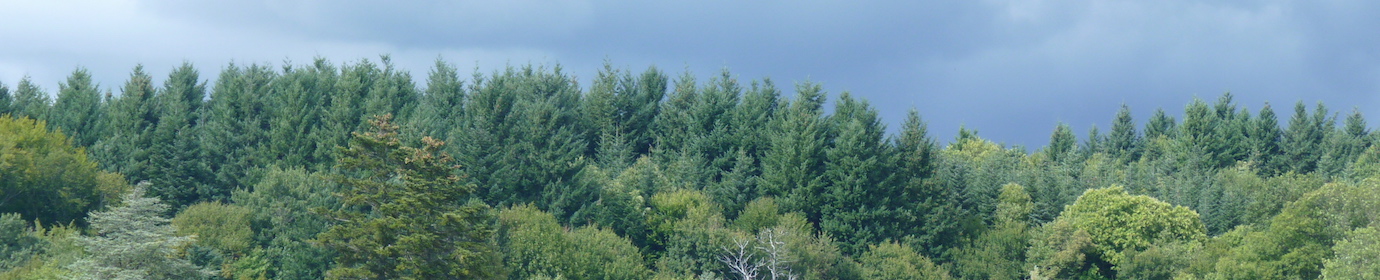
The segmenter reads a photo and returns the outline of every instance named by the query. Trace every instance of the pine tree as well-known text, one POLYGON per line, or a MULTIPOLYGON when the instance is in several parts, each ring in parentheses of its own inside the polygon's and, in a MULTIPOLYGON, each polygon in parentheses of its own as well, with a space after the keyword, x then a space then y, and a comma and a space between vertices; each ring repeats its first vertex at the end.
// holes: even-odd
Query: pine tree
POLYGON ((340 222, 318 236, 317 242, 340 252, 336 266, 326 273, 328 279, 497 279, 502 277, 501 259, 494 242, 495 216, 491 209, 475 197, 476 185, 461 183, 449 156, 440 151, 444 143, 428 137, 422 139, 423 147, 403 146, 389 115, 383 115, 371 121, 374 128, 364 133, 356 133, 348 148, 341 148, 335 181, 345 186, 340 195, 345 207, 330 212, 326 215, 340 222))
POLYGON ((64 134, 70 135, 77 146, 89 147, 104 136, 100 130, 99 122, 101 118, 101 99, 96 84, 93 84, 91 76, 85 68, 78 68, 72 72, 64 83, 60 83, 58 97, 52 108, 52 114, 47 116, 54 128, 63 130, 64 134))

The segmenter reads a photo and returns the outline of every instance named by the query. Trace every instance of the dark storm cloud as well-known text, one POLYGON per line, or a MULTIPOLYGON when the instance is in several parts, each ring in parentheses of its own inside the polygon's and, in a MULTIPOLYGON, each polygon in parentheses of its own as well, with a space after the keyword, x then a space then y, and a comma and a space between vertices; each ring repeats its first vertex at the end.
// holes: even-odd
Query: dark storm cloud
POLYGON ((882 4, 832 1, 295 1, 129 1, 97 5, 21 4, 0 14, 0 36, 25 44, 0 44, 0 80, 12 86, 26 72, 50 88, 77 64, 91 68, 105 87, 118 87, 134 63, 146 63, 158 75, 185 59, 199 64, 208 78, 225 62, 304 62, 318 55, 345 62, 391 52, 396 63, 421 77, 438 54, 464 68, 473 65, 487 71, 508 64, 559 63, 581 77, 590 77, 605 59, 636 71, 651 64, 673 73, 688 70, 704 78, 726 67, 745 80, 770 76, 789 91, 791 83, 809 80, 823 83, 833 96, 844 90, 871 100, 893 128, 909 108, 919 109, 942 142, 951 139, 960 124, 979 130, 982 136, 1010 144, 1042 145, 1057 122, 1067 122, 1081 132, 1095 124, 1105 129, 1119 104, 1129 103, 1140 121, 1160 106, 1175 115, 1194 97, 1211 100, 1230 90, 1241 104, 1255 110, 1268 100, 1285 117, 1294 101, 1326 102, 1336 111, 1349 112, 1353 106, 1372 116, 1380 114, 1375 92, 1380 88, 1380 38, 1373 27, 1380 26, 1380 3, 1371 1, 895 1, 882 4))

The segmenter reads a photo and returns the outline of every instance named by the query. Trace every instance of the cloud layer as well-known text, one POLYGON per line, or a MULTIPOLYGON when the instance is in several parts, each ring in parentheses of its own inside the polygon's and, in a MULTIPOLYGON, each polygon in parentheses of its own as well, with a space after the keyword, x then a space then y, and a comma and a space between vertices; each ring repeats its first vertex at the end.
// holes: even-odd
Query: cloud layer
POLYGON ((894 127, 909 108, 920 110, 936 136, 947 142, 962 124, 997 142, 1042 146, 1058 121, 1084 132, 1094 124, 1105 128, 1121 103, 1129 104, 1140 121, 1161 107, 1174 114, 1192 98, 1214 99, 1228 90, 1253 111, 1266 101, 1279 106, 1324 101, 1336 111, 1349 112, 1353 106, 1370 116, 1380 116, 1380 38, 1373 27, 1380 26, 1380 2, 1353 0, 1297 1, 906 1, 861 5, 851 1, 697 1, 666 3, 655 1, 323 1, 150 1, 62 3, 58 1, 5 1, 0 16, 0 70, 0 81, 11 86, 27 74, 50 91, 76 66, 88 67, 103 87, 116 89, 139 62, 160 76, 184 60, 197 64, 208 79, 227 63, 302 63, 319 56, 342 62, 391 54, 396 63, 420 78, 438 55, 458 65, 488 71, 508 64, 559 63, 581 77, 591 77, 604 60, 637 70, 652 64, 671 72, 690 71, 704 77, 726 67, 746 80, 770 76, 779 83, 819 81, 835 94, 846 90, 870 100, 894 127))

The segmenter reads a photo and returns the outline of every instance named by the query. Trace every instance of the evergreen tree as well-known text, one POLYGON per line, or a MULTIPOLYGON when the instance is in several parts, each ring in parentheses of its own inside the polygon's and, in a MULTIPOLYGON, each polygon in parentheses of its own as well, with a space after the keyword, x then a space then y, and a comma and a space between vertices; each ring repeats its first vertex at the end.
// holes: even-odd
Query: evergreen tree
POLYGON ((145 72, 142 65, 138 65, 133 70, 123 87, 121 95, 113 100, 108 107, 106 121, 109 137, 100 141, 92 150, 93 157, 104 169, 119 172, 132 182, 147 181, 150 167, 150 148, 153 144, 151 135, 159 120, 154 100, 155 92, 151 75, 145 72))
POLYGON ((845 91, 836 103, 835 114, 830 117, 831 126, 836 128, 837 136, 831 145, 824 149, 825 165, 823 179, 828 185, 822 195, 820 226, 822 230, 838 239, 844 246, 844 252, 855 253, 862 252, 865 244, 880 242, 888 236, 896 236, 898 229, 894 225, 892 204, 891 200, 901 193, 892 180, 891 152, 883 139, 885 128, 877 117, 877 112, 865 101, 856 100, 845 91))
POLYGON ((72 271, 71 278, 78 279, 209 279, 213 271, 199 267, 178 256, 178 249, 194 241, 194 237, 175 237, 176 228, 170 224, 170 219, 163 217, 170 207, 156 198, 144 197, 143 187, 138 187, 124 196, 123 205, 106 211, 91 213, 89 221, 97 235, 77 239, 90 255, 68 266, 72 271))
POLYGON ((1176 122, 1174 118, 1169 116, 1161 109, 1157 109, 1146 125, 1145 132, 1145 139, 1154 139, 1161 136, 1173 137, 1176 130, 1176 122))
POLYGON ((57 99, 52 108, 52 113, 46 117, 56 129, 60 129, 66 134, 70 135, 76 145, 83 147, 89 147, 103 136, 98 125, 102 117, 101 98, 96 85, 92 82, 90 74, 85 68, 78 68, 71 73, 65 82, 59 84, 59 91, 57 99))
POLYGON ((201 143, 197 137, 200 127, 196 125, 199 114, 192 108, 199 108, 205 93, 205 82, 199 81, 199 73, 189 64, 184 64, 171 72, 167 81, 154 99, 157 106, 158 121, 150 136, 150 167, 147 180, 152 184, 148 190, 151 195, 159 197, 177 209, 205 200, 222 200, 228 198, 230 188, 224 188, 212 184, 201 159, 201 143))
POLYGON ((1250 160, 1255 163, 1262 175, 1266 175, 1277 174, 1283 171, 1281 166, 1286 163, 1279 161, 1278 157, 1281 153, 1280 143, 1282 135, 1276 115, 1268 102, 1260 111, 1253 122, 1252 129, 1248 130, 1249 140, 1252 147, 1250 155, 1250 160))
POLYGON ((264 157, 280 166, 306 166, 318 169, 329 162, 320 158, 321 154, 317 153, 317 146, 330 144, 330 142, 317 141, 320 137, 309 137, 321 133, 323 109, 336 83, 335 68, 319 59, 313 65, 297 68, 285 65, 282 76, 274 80, 268 100, 269 120, 267 143, 264 157))
POLYGON ((1142 140, 1137 131, 1136 126, 1132 118, 1129 107, 1123 104, 1119 110, 1113 122, 1111 134, 1108 137, 1108 149, 1114 157, 1120 158, 1123 162, 1131 162, 1137 160, 1140 155, 1140 148, 1142 140))
POLYGON ((204 123, 200 129, 203 152, 202 158, 207 169, 214 177, 213 181, 215 185, 229 189, 245 188, 257 181, 250 171, 260 166, 274 163, 267 157, 268 131, 272 109, 268 102, 270 90, 277 75, 269 67, 257 65, 241 66, 231 64, 222 69, 211 94, 212 98, 207 106, 204 123))
POLYGON ((1046 154, 1052 162, 1063 162, 1072 156, 1077 144, 1076 137, 1069 126, 1063 123, 1059 123, 1050 137, 1050 142, 1046 149, 1046 154))
POLYGON ((1283 133, 1280 145, 1282 152, 1282 159, 1285 163, 1286 171, 1292 171, 1298 173, 1305 173, 1313 171, 1316 167, 1322 153, 1322 141, 1327 131, 1322 127, 1326 117, 1326 110, 1319 103, 1319 108, 1314 113, 1314 117, 1310 117, 1303 102, 1299 101, 1295 106, 1295 113, 1291 118, 1287 130, 1283 133))
POLYGON ((0 115, 7 114, 13 114, 13 110, 12 105, 14 102, 13 97, 8 86, 3 83, 3 81, 0 81, 0 115))
POLYGON ((895 181, 902 186, 891 201, 891 208, 898 211, 894 216, 897 220, 896 225, 920 225, 911 227, 901 226, 902 233, 894 234, 895 238, 911 243, 913 247, 927 254, 936 255, 958 241, 960 208, 958 204, 956 191, 940 183, 934 176, 938 146, 933 139, 928 136, 927 126, 916 111, 910 110, 902 126, 899 136, 894 139, 895 181))
POLYGON ((457 70, 453 65, 438 58, 428 76, 426 88, 423 95, 420 99, 411 127, 415 128, 415 138, 420 139, 421 135, 428 135, 440 139, 449 139, 449 134, 461 121, 463 117, 466 94, 463 81, 459 78, 457 70))
POLYGON ((762 160, 763 173, 759 185, 759 189, 763 196, 779 197, 786 211, 801 211, 812 223, 820 220, 820 209, 816 206, 823 205, 822 201, 826 183, 822 175, 825 169, 824 151, 828 144, 827 138, 828 124, 823 117, 822 106, 826 97, 820 85, 812 83, 797 84, 797 97, 772 121, 771 146, 762 160))
POLYGON ((397 134, 398 126, 392 124, 390 114, 372 119, 373 130, 355 134, 348 148, 342 148, 336 169, 341 173, 334 179, 344 187, 340 194, 344 207, 327 213, 328 217, 340 222, 318 236, 317 242, 338 252, 337 265, 325 274, 328 279, 497 279, 503 277, 500 255, 494 242, 495 217, 490 208, 475 197, 475 185, 461 183, 449 156, 439 151, 444 143, 428 137, 422 139, 423 147, 403 146, 397 134))

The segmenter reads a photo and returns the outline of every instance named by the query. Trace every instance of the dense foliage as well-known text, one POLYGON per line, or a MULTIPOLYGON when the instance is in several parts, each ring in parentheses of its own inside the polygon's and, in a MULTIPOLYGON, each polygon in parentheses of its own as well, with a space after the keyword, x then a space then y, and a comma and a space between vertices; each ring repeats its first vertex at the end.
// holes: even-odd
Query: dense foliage
POLYGON ((51 95, 26 77, 12 88, 0 83, 0 260, 0 279, 108 278, 207 279, 1283 279, 1370 279, 1379 275, 1380 149, 1363 116, 1298 102, 1283 120, 1268 103, 1253 112, 1223 93, 1216 101, 1191 100, 1180 115, 1158 109, 1143 123, 1133 119, 1132 105, 1122 105, 1105 134, 1095 128, 1080 137, 1066 124, 1054 125, 1048 145, 1033 150, 996 143, 965 127, 949 142, 933 139, 919 113, 912 111, 891 131, 869 102, 845 92, 832 99, 819 83, 801 82, 788 94, 769 79, 746 81, 724 70, 704 80, 692 74, 669 75, 654 67, 638 73, 606 65, 587 85, 558 67, 523 66, 463 78, 454 66, 439 60, 420 86, 386 57, 337 65, 322 58, 303 65, 226 65, 212 81, 190 64, 178 65, 161 83, 138 65, 117 91, 98 87, 86 69, 76 69, 51 95))

